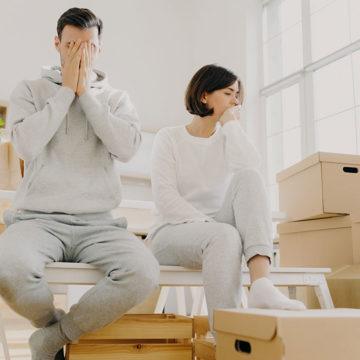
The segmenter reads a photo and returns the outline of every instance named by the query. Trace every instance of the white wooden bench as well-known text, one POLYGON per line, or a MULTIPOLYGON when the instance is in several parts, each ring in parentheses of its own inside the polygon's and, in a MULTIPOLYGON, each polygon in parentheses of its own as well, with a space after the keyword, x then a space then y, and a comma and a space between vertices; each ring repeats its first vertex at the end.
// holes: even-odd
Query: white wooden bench
MULTIPOLYGON (((310 268, 285 268, 273 267, 271 270, 271 278, 275 285, 292 287, 301 286, 314 286, 321 308, 330 309, 334 307, 324 274, 330 272, 330 269, 310 268)), ((45 272, 45 278, 50 285, 95 285, 104 275, 102 272, 93 266, 87 264, 79 263, 55 262, 47 266, 45 272)), ((161 313, 165 305, 169 287, 174 286, 179 287, 180 291, 184 286, 195 286, 201 288, 203 284, 201 270, 188 269, 178 266, 160 266, 160 285, 162 289, 155 312, 161 313)), ((192 315, 199 314, 203 307, 204 295, 203 291, 199 291, 194 300, 192 315)), ((1 323, 1 313, 0 316, 0 336, 4 351, 5 359, 10 360, 9 353, 4 330, 1 323)), ((245 267, 242 269, 243 275, 243 284, 244 288, 250 285, 249 269, 245 267)), ((184 313, 184 306, 181 290, 178 294, 178 311, 184 313)), ((246 295, 246 291, 243 291, 242 305, 247 308, 246 295)))
MULTIPOLYGON (((176 287, 177 297, 177 313, 186 315, 184 295, 184 286, 191 286, 193 291, 193 303, 191 315, 199 314, 204 307, 205 301, 201 270, 189 269, 177 266, 160 266, 160 286, 162 286, 155 312, 159 313, 163 312, 168 295, 170 287, 176 287)), ((321 308, 329 309, 334 307, 329 291, 325 277, 326 273, 330 272, 330 269, 308 268, 289 268, 271 267, 271 278, 275 285, 280 286, 286 286, 293 290, 296 286, 313 286, 318 297, 321 308)), ((53 289, 66 287, 71 289, 75 288, 71 285, 94 285, 105 275, 93 266, 87 264, 77 263, 58 262, 47 265, 45 272, 45 278, 53 289)), ((243 292, 242 305, 247 308, 247 288, 250 284, 250 279, 248 267, 243 267, 243 292)), ((5 360, 10 360, 5 334, 0 313, 0 339, 4 350, 5 360)), ((121 203, 123 207, 141 206, 143 208, 151 209, 151 202, 128 201, 121 203)), ((0 199, 13 199, 14 191, 0 191, 0 199)), ((273 220, 278 220, 283 218, 282 213, 273 213, 273 220)), ((295 294, 292 290, 290 293, 295 294)))
MULTIPOLYGON (((334 307, 324 274, 331 272, 329 268, 289 268, 271 267, 271 271, 270 275, 273 282, 276 286, 296 287, 297 286, 313 286, 318 297, 321 308, 330 309, 334 307)), ((45 278, 49 284, 66 285, 95 285, 104 275, 103 273, 91 265, 79 263, 63 263, 51 263, 46 267, 45 278)), ((183 287, 185 286, 198 287, 202 287, 203 285, 201 270, 184 268, 179 266, 160 266, 160 286, 162 286, 162 291, 156 308, 156 312, 162 312, 165 305, 166 298, 165 294, 169 286, 183 287)), ((243 286, 246 287, 250 286, 250 277, 248 267, 242 267, 243 279, 243 286)), ((199 313, 201 304, 196 304, 196 307, 193 306, 193 312, 196 316, 199 313)), ((246 297, 244 295, 243 300, 243 306, 247 307, 246 297)), ((242 292, 246 295, 246 291, 242 292)))

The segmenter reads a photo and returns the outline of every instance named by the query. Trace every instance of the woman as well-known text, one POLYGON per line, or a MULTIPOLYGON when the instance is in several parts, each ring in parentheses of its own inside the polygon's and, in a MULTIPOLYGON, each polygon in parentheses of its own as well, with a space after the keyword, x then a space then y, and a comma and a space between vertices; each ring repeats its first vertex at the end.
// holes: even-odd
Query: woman
POLYGON ((210 322, 212 328, 212 313, 214 308, 240 308, 241 274, 241 261, 243 253, 250 271, 251 285, 248 300, 249 307, 297 310, 305 309, 304 303, 289 299, 276 288, 269 279, 269 266, 272 253, 271 215, 264 183, 258 170, 260 159, 257 152, 241 128, 237 111, 243 99, 243 90, 241 82, 230 70, 214 65, 208 65, 201 68, 192 78, 186 92, 186 108, 194 117, 189 125, 161 129, 155 138, 152 165, 152 182, 154 199, 159 216, 157 224, 149 235, 150 247, 161 265, 178 265, 192 268, 202 267, 204 286, 210 322))

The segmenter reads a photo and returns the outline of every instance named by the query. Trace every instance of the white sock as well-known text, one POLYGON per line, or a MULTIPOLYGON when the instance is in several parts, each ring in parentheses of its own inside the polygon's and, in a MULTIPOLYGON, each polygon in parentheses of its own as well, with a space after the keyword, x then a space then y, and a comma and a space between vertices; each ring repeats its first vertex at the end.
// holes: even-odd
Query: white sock
POLYGON ((304 304, 300 301, 296 300, 292 300, 288 298, 277 289, 273 284, 271 280, 265 277, 263 277, 254 281, 249 292, 248 301, 248 307, 251 308, 274 309, 289 310, 305 310, 306 308, 304 304))

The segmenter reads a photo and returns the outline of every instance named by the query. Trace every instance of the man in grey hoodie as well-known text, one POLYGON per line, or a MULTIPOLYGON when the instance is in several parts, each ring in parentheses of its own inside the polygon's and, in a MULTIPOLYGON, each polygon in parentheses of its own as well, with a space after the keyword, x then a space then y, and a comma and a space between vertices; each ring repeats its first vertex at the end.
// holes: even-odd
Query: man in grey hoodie
POLYGON ((112 88, 108 85, 105 74, 92 68, 94 59, 101 50, 102 21, 87 9, 71 8, 59 18, 55 45, 60 54, 61 67, 44 68, 40 79, 21 82, 12 93, 8 123, 12 142, 18 154, 25 162, 24 178, 16 194, 13 211, 5 213, 4 218, 8 229, 0 236, 0 294, 12 309, 32 322, 34 326, 41 328, 33 333, 29 341, 33 360, 46 360, 63 359, 62 347, 67 343, 74 341, 86 332, 91 332, 112 322, 144 299, 158 284, 159 266, 152 254, 135 236, 126 230, 126 218, 114 219, 109 212, 121 202, 120 177, 116 167, 116 161, 128 161, 138 149, 141 139, 137 114, 126 93, 112 88), (55 261, 83 262, 94 265, 104 272, 104 278, 83 296, 67 313, 54 308, 52 294, 44 278, 45 265, 55 261))

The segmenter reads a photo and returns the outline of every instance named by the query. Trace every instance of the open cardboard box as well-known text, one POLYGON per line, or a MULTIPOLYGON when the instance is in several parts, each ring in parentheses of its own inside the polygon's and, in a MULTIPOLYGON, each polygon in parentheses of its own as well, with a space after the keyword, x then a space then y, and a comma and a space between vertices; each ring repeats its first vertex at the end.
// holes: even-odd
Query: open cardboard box
POLYGON ((360 360, 360 343, 359 339, 360 319, 360 310, 348 309, 318 310, 294 311, 253 309, 231 309, 227 310, 214 310, 214 327, 217 333, 216 360, 235 360, 240 359, 255 360, 360 360))
POLYGON ((277 181, 279 185, 279 205, 280 211, 286 212, 287 221, 292 221, 308 219, 338 216, 340 214, 349 214, 360 208, 360 155, 353 155, 319 152, 308 157, 296 164, 284 170, 277 174, 277 181))

